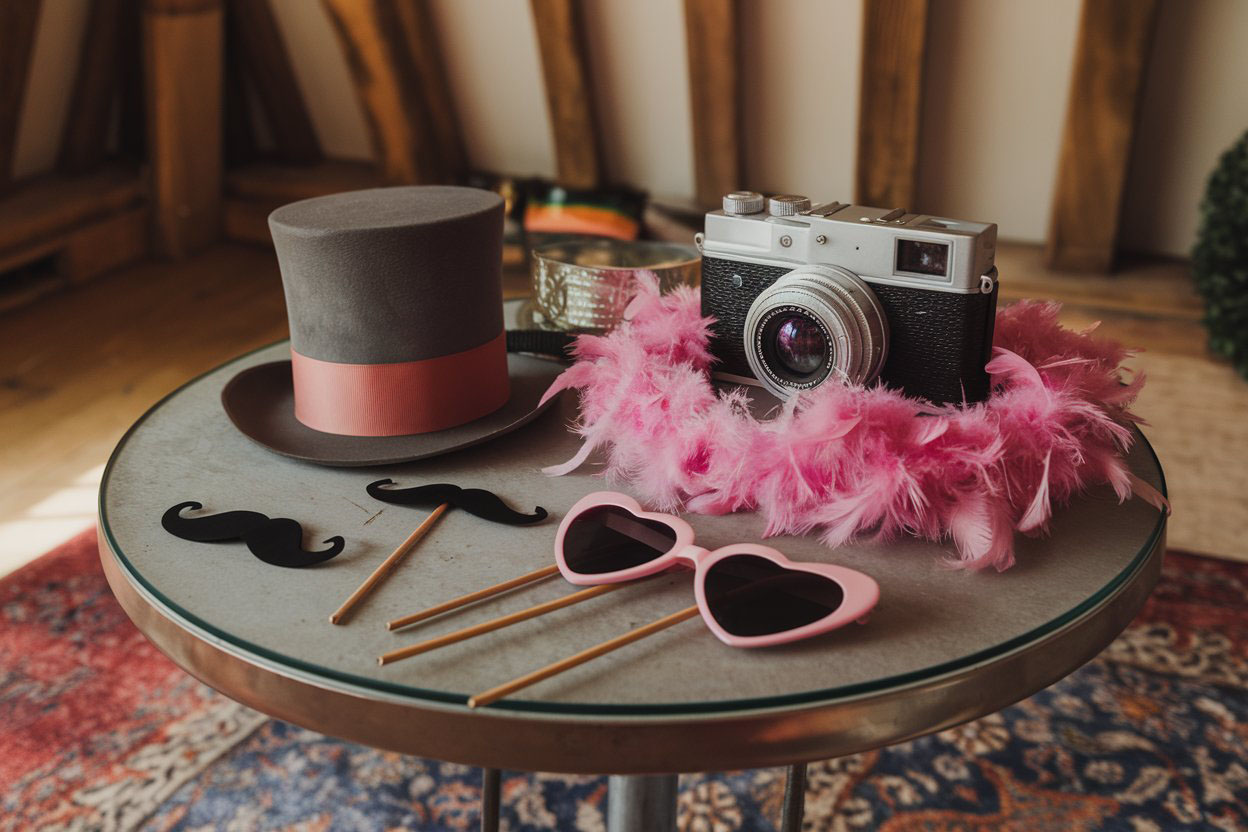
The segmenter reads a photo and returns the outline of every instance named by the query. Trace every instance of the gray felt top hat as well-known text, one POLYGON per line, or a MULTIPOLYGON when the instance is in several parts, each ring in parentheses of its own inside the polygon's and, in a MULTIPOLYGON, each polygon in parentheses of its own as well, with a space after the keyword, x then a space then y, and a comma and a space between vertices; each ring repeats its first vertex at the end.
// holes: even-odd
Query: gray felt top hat
POLYGON ((231 380, 221 395, 228 416, 245 435, 278 453, 328 465, 368 465, 413 460, 476 444, 522 425, 537 413, 540 396, 563 367, 551 361, 506 353, 501 292, 503 200, 491 191, 447 186, 414 186, 363 190, 310 199, 283 206, 270 214, 269 223, 280 265, 290 323, 292 360, 249 368, 231 380))

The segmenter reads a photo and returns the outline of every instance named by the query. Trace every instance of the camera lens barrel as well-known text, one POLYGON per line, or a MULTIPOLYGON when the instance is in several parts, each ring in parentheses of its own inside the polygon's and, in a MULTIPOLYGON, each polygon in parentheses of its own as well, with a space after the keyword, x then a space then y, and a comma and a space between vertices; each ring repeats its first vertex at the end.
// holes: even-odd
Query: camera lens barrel
POLYGON ((878 376, 887 358, 888 324, 882 306, 868 285, 851 272, 835 266, 807 265, 788 273, 758 295, 747 312, 743 333, 745 356, 755 377, 777 396, 787 397, 801 390, 812 389, 832 377, 853 384, 867 384, 878 376))

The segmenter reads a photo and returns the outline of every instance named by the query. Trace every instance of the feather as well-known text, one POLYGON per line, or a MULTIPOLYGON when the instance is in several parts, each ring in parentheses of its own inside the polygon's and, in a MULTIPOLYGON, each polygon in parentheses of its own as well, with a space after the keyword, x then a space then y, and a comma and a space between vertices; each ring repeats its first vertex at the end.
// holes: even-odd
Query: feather
POLYGON ((985 369, 990 375, 1002 377, 1007 380, 1037 387, 1043 387, 1043 381, 1036 367, 1021 356, 1002 347, 993 347, 994 358, 985 365, 985 369))
POLYGON ((901 533, 954 542, 960 566, 1004 569, 1014 562, 1014 532, 1044 532, 1054 510, 1091 485, 1108 482, 1123 500, 1133 494, 1162 506, 1166 498, 1128 471, 1122 457, 1133 441, 1131 406, 1144 380, 1139 374, 1126 385, 1121 362, 1132 353, 1117 343, 1060 327, 1058 304, 1023 301, 998 311, 994 354, 987 366, 997 387, 986 402, 962 406, 936 406, 887 388, 826 384, 795 397, 763 419, 751 414, 747 394, 735 388, 717 391, 709 379, 711 319, 701 316, 698 290, 685 287, 663 295, 652 278, 642 278, 622 324, 605 336, 579 336, 574 346, 575 364, 559 376, 546 395, 574 388, 580 395, 580 416, 573 428, 583 441, 574 458, 543 470, 552 476, 572 472, 602 448, 606 479, 627 484, 642 501, 658 508, 712 514, 757 509, 766 535, 817 533, 831 547, 868 535, 886 540, 901 533))
POLYGON ((1027 532, 1044 526, 1047 522, 1051 515, 1049 484, 1050 467, 1052 456, 1052 451, 1045 454, 1042 474, 1033 499, 1020 519, 1016 527, 1020 531, 1027 532))
POLYGON ((588 440, 586 440, 574 456, 565 462, 560 464, 549 466, 542 469, 544 473, 550 476, 561 476, 569 473, 579 467, 587 459, 594 449, 594 443, 588 440))
POLYGON ((961 565, 976 569, 992 566, 1001 571, 1013 564, 1012 538, 1000 529, 1001 519, 986 495, 974 493, 965 495, 959 500, 949 518, 949 531, 957 546, 961 559, 961 565))
POLYGON ((1156 488, 1133 473, 1128 472, 1127 475, 1132 493, 1164 512, 1168 517, 1171 513, 1171 507, 1167 498, 1156 488))

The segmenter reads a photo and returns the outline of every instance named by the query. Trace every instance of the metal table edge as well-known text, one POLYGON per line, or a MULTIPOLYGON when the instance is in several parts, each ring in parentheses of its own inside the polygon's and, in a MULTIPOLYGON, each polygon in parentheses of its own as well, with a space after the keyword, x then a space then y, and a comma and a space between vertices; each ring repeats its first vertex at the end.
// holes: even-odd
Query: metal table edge
POLYGON ((701 716, 687 713, 630 715, 473 710, 464 705, 426 700, 333 681, 250 654, 188 621, 161 602, 130 575, 101 526, 99 534, 101 561, 109 583, 123 608, 149 640, 184 670, 224 694, 264 713, 334 736, 390 750, 485 767, 567 772, 624 774, 752 768, 846 755, 928 734, 993 713, 1063 678, 1100 652, 1125 628, 1147 599, 1160 573, 1165 538, 1163 530, 1118 587, 1097 605, 1041 639, 957 670, 882 690, 809 703, 716 712, 701 716))

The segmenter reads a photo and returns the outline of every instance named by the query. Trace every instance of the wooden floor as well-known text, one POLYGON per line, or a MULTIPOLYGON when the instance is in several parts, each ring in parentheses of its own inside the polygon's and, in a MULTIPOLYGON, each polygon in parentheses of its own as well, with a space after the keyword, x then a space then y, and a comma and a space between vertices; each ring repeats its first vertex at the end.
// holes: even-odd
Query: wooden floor
POLYGON ((0 514, 0 575, 94 520, 94 491, 104 462, 122 434, 154 402, 185 381, 240 352, 279 339, 286 334, 285 310, 274 256, 259 249, 223 246, 184 264, 147 263, 41 299, 0 319, 0 514))
MULTIPOLYGON (((237 354, 286 335, 284 304, 275 259, 268 249, 223 244, 186 263, 143 263, 0 316, 0 575, 94 522, 94 495, 104 462, 119 437, 151 404, 182 383, 237 354)), ((1133 362, 1151 375, 1137 409, 1153 425, 1146 430, 1166 468, 1175 509, 1169 544, 1188 550, 1248 559, 1248 422, 1248 384, 1206 353, 1198 303, 1181 264, 1143 263, 1116 277, 1052 276, 1041 267, 1037 248, 1008 245, 998 255, 1005 296, 1056 296, 1066 301, 1067 322, 1080 327, 1101 319, 1103 333, 1149 348, 1133 362)))

